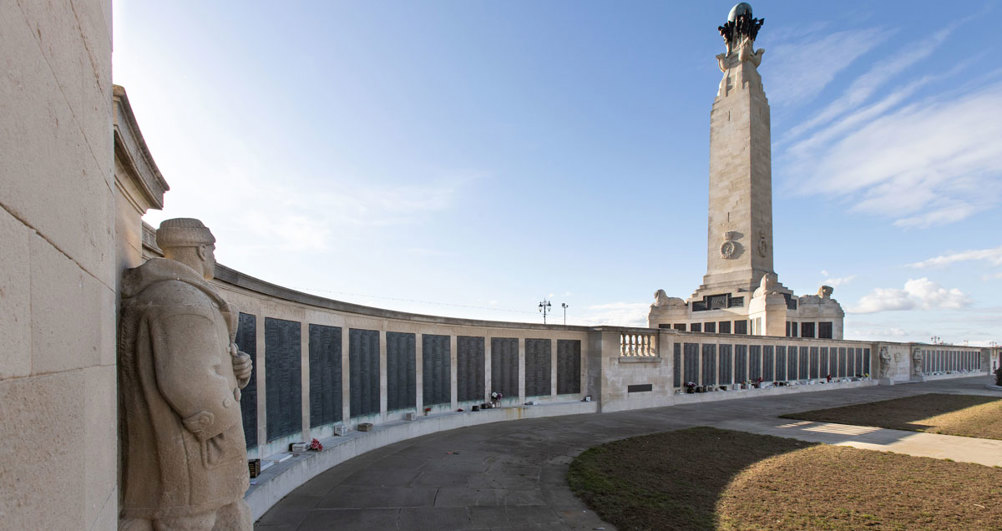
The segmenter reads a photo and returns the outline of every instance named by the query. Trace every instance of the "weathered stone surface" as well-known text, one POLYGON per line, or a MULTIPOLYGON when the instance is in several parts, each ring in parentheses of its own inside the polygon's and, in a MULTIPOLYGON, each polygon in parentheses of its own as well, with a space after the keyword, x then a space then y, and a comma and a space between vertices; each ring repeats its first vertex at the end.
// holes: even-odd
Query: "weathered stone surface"
POLYGON ((0 512, 3 516, 3 527, 9 529, 77 529, 83 520, 86 491, 85 474, 80 473, 79 467, 94 456, 88 456, 81 404, 86 388, 84 371, 77 370, 52 374, 0 381, 0 441, 0 478, 3 494, 0 498, 0 512))
POLYGON ((4 346, 0 350, 0 380, 7 378, 26 376, 31 372, 31 335, 29 241, 34 232, 25 227, 0 207, 0 247, 3 251, 0 255, 0 305, 3 309, 0 313, 0 335, 3 339, 4 346))
MULTIPOLYGON (((40 374, 87 367, 100 364, 105 350, 114 351, 114 295, 109 288, 98 281, 39 235, 33 235, 30 240, 31 272, 31 306, 36 310, 32 312, 32 373, 40 374), (95 308, 96 311, 81 311, 81 308, 95 308)), ((106 365, 114 360, 104 359, 106 365)))
POLYGON ((106 78, 110 89, 110 59, 106 69, 87 60, 85 50, 77 47, 81 40, 80 27, 65 24, 63 10, 47 8, 44 4, 4 2, 0 6, 0 20, 4 21, 0 37, 0 49, 4 50, 0 68, 7 73, 0 84, 0 134, 0 175, 5 175, 0 203, 18 218, 27 221, 50 242, 107 286, 114 286, 114 209, 110 183, 112 168, 110 92, 100 93, 96 78, 106 78), (76 105, 85 100, 104 107, 103 113, 77 114, 76 105), (75 56, 50 63, 45 54, 62 57, 69 55, 75 56))

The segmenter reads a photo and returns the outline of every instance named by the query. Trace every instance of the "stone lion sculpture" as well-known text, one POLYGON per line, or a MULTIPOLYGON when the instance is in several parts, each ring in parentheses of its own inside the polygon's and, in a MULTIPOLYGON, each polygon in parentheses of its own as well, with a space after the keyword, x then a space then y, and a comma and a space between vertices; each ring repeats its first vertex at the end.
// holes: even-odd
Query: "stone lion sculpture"
POLYGON ((250 510, 242 498, 249 485, 245 440, 240 405, 240 389, 248 384, 252 368, 250 356, 239 351, 234 342, 238 315, 207 281, 213 279, 215 238, 199 220, 180 218, 163 221, 156 235, 166 258, 156 258, 123 273, 119 355, 122 451, 124 463, 120 529, 240 529, 251 530, 250 510))
POLYGON ((654 296, 655 300, 653 304, 656 307, 667 307, 669 303, 669 298, 664 289, 660 289, 655 292, 654 296))
POLYGON ((655 300, 651 307, 653 309, 666 309, 670 307, 674 308, 685 307, 686 303, 683 299, 676 297, 671 297, 666 294, 665 290, 659 288, 654 295, 655 300))

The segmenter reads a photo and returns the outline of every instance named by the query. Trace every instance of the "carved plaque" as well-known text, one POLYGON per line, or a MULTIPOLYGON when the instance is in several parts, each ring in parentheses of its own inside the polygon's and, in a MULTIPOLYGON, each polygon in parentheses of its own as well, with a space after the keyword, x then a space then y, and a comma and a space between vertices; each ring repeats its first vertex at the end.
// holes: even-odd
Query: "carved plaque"
POLYGON ((789 346, 787 353, 787 380, 794 380, 798 379, 798 346, 789 346))
POLYGON ((718 380, 718 384, 723 385, 730 385, 732 382, 732 368, 733 364, 732 353, 732 345, 724 344, 719 346, 718 380))
POLYGON ((462 401, 484 401, 486 396, 485 387, 485 337, 457 336, 457 400, 462 401))
POLYGON ((749 380, 754 381, 761 377, 762 377, 761 370, 761 345, 753 345, 749 347, 749 380))
POLYGON ((491 392, 502 392, 506 398, 518 397, 519 393, 518 368, 518 338, 491 338, 491 392))
POLYGON ((387 352, 386 356, 387 382, 387 409, 391 411, 412 408, 416 407, 416 337, 414 333, 386 332, 387 352))
POLYGON ((786 346, 776 346, 776 365, 775 372, 776 370, 775 379, 777 381, 787 381, 787 373, 786 346))
POLYGON ((702 344, 702 385, 716 385, 716 344, 702 344))
POLYGON ((310 323, 309 327, 310 391, 310 426, 315 427, 334 423, 342 420, 342 328, 310 323))
POLYGON ((809 360, 808 347, 804 346, 799 348, 798 379, 805 380, 809 378, 809 360))
POLYGON ((822 377, 820 365, 821 361, 821 355, 818 351, 818 347, 811 347, 811 378, 817 379, 822 377))
POLYGON ((240 351, 247 353, 255 362, 248 385, 242 389, 240 404, 247 448, 257 447, 257 404, 256 381, 257 372, 256 355, 257 351, 256 344, 256 316, 240 312, 235 342, 240 351))
POLYGON ((748 380, 747 363, 747 345, 735 345, 735 366, 734 370, 735 376, 735 382, 743 382, 748 380))
POLYGON ((451 400, 450 336, 440 335, 422 334, 422 368, 423 380, 422 384, 423 402, 425 406, 440 404, 449 404, 451 400))
POLYGON ((557 394, 576 394, 581 392, 581 344, 580 340, 561 340, 557 340, 557 394))
POLYGON ((699 364, 700 352, 698 343, 685 343, 683 348, 684 360, 683 372, 686 383, 693 382, 698 382, 699 374, 699 364))
POLYGON ((774 381, 774 346, 763 346, 762 377, 764 381, 774 381))
POLYGON ((551 382, 552 352, 550 339, 525 339, 526 354, 525 363, 525 390, 526 396, 549 396, 551 392, 551 382))
POLYGON ((680 388, 683 383, 681 377, 682 365, 681 348, 681 344, 677 343, 674 343, 673 356, 673 384, 675 388, 680 388))
POLYGON ((350 416, 355 417, 363 415, 378 414, 380 410, 379 397, 380 390, 379 375, 380 370, 379 357, 379 332, 375 330, 349 329, 349 368, 350 416))
POLYGON ((302 432, 301 326, 299 322, 270 318, 265 318, 266 405, 267 421, 267 438, 269 442, 302 432))

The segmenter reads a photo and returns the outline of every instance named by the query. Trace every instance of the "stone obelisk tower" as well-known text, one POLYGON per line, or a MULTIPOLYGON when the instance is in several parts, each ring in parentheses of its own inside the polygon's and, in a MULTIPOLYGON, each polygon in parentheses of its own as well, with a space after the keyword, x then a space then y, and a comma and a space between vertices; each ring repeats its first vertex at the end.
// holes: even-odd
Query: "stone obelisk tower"
POLYGON ((697 292, 752 291, 758 287, 763 275, 773 272, 773 246, 770 130, 770 109, 757 68, 765 51, 754 49, 754 41, 764 20, 752 18, 751 5, 739 2, 730 12, 727 21, 719 30, 725 41, 726 53, 716 56, 723 75, 711 113, 707 274, 697 292))
POLYGON ((770 128, 770 110, 758 70, 764 51, 754 49, 755 40, 764 20, 753 18, 750 4, 741 1, 731 9, 726 23, 717 29, 724 40, 726 52, 715 57, 723 74, 711 112, 707 268, 702 284, 688 300, 668 296, 664 290, 657 291, 647 319, 650 327, 667 327, 686 332, 828 338, 841 339, 844 313, 837 301, 831 299, 832 287, 822 286, 816 295, 798 296, 778 282, 773 263, 773 239, 770 128))

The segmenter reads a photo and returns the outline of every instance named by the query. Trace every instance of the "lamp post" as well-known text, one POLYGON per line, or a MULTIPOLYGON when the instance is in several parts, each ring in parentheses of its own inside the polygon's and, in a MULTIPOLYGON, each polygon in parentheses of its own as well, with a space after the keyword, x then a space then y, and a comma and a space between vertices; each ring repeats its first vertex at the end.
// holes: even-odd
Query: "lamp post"
POLYGON ((564 319, 563 320, 563 324, 566 325, 566 319, 567 309, 569 305, 565 303, 561 303, 561 305, 563 309, 563 315, 564 319))
POLYGON ((551 303, 545 299, 538 304, 539 311, 543 313, 543 321, 546 325, 546 316, 551 307, 551 303))
POLYGON ((941 343, 941 339, 940 336, 932 336, 931 339, 932 344, 939 344, 941 343))

